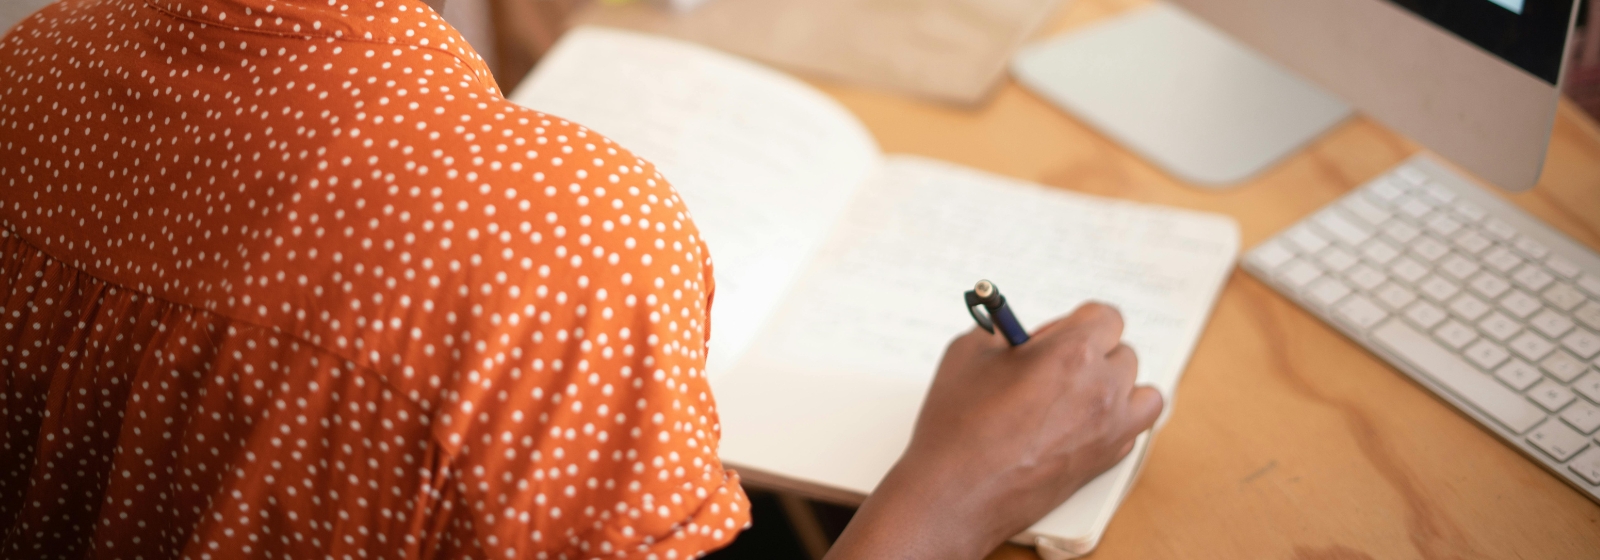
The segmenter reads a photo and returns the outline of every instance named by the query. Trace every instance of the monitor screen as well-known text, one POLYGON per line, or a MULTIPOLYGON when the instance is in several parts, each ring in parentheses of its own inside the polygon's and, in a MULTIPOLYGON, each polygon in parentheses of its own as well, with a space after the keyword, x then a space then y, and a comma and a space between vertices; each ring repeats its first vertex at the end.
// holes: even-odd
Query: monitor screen
POLYGON ((1574 0, 1389 0, 1421 16, 1553 85, 1558 81, 1574 0))
POLYGON ((1522 14, 1523 2, 1522 0, 1488 0, 1500 5, 1513 12, 1518 14, 1522 14))

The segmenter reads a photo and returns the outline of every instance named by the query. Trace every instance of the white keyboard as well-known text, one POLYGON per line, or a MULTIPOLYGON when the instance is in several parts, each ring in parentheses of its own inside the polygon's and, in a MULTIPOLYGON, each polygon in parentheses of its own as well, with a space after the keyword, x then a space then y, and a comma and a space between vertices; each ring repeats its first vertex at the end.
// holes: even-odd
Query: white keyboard
POLYGON ((1249 251, 1242 262, 1246 270, 1402 371, 1596 501, 1600 502, 1600 295, 1600 256, 1427 158, 1419 155, 1249 251))

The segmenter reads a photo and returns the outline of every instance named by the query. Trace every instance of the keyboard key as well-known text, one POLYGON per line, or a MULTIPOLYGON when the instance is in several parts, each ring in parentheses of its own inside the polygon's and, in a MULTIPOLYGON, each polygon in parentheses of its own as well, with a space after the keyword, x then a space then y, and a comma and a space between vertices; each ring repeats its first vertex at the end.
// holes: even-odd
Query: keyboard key
POLYGON ((1512 270, 1523 263, 1523 260, 1511 250, 1503 246, 1496 246, 1482 256, 1482 261, 1489 266, 1503 274, 1507 274, 1512 270))
POLYGON ((1591 300, 1586 302, 1573 312, 1573 316, 1580 322, 1592 329, 1600 330, 1600 302, 1591 300))
POLYGON ((1331 247, 1318 255, 1318 260, 1328 269, 1335 272, 1342 272, 1359 262, 1359 258, 1340 247, 1331 247))
POLYGON ((1547 267, 1561 277, 1570 280, 1578 277, 1581 272, 1580 268, 1570 260, 1560 255, 1551 255, 1545 262, 1547 267))
POLYGON ((1292 251, 1286 248, 1278 240, 1272 240, 1264 243, 1251 252, 1248 258, 1255 266, 1269 273, 1296 256, 1292 251))
POLYGON ((1449 320, 1432 332, 1435 336, 1452 348, 1460 350, 1478 337, 1475 330, 1455 320, 1449 320))
POLYGON ((1406 244, 1421 234, 1420 230, 1401 220, 1391 220, 1382 227, 1384 235, 1401 244, 1406 244))
POLYGON ((1373 340, 1415 367, 1422 373, 1445 387, 1454 394, 1515 433, 1524 433, 1546 417, 1545 413, 1523 397, 1467 363, 1450 351, 1400 321, 1390 320, 1371 333, 1373 340))
POLYGON ((1586 330, 1579 328, 1561 339, 1561 345, 1577 356, 1586 360, 1600 354, 1600 336, 1586 330))
POLYGON ((1557 312, 1550 309, 1544 309, 1527 321, 1529 325, 1549 338, 1557 338, 1574 328, 1574 322, 1557 312))
POLYGON ((1468 223, 1475 223, 1484 219, 1487 215, 1487 211, 1480 206, 1464 200, 1458 202, 1454 205, 1454 209, 1458 215, 1464 217, 1468 223))
POLYGON ((1285 266, 1280 273, 1280 278, 1288 285, 1298 290, 1303 288, 1322 275, 1322 271, 1315 266, 1302 260, 1296 259, 1285 266))
POLYGON ((1475 292, 1487 298, 1493 299, 1498 297, 1510 288, 1510 283, 1503 279, 1488 272, 1481 272, 1470 280, 1468 284, 1475 292))
POLYGON ((1425 301, 1419 301, 1414 304, 1405 310, 1404 316, 1414 324, 1425 329, 1430 329, 1448 317, 1444 311, 1437 307, 1425 301))
POLYGON ((1338 279, 1331 277, 1323 277, 1312 284, 1306 293, 1311 300, 1318 305, 1324 307, 1332 305, 1351 293, 1351 289, 1338 279))
POLYGON ((1388 317, 1388 313, 1372 301, 1359 295, 1347 298, 1344 302, 1340 303, 1336 311, 1337 315, 1351 325, 1365 331, 1388 317))
POLYGON ((1516 228, 1508 223, 1498 218, 1491 217, 1484 224, 1485 231, 1491 236, 1502 241, 1506 241, 1515 237, 1517 233, 1516 228))
POLYGON ((1441 212, 1437 212, 1430 217, 1425 224, 1429 230, 1441 236, 1447 237, 1453 235, 1463 227, 1461 223, 1448 214, 1441 212))
POLYGON ((1542 307, 1538 300, 1525 292, 1518 290, 1513 290, 1499 301, 1500 306, 1508 311, 1514 316, 1520 319, 1525 319, 1537 311, 1542 307))
POLYGON ((1514 282, 1534 292, 1538 292, 1548 286, 1554 279, 1552 275, 1545 271, 1539 266, 1532 264, 1526 264, 1511 274, 1511 278, 1514 282))
POLYGON ((1497 341, 1504 342, 1514 335, 1521 331, 1522 327, 1519 323, 1499 312, 1493 312, 1478 323, 1479 329, 1497 341))
POLYGON ((1565 311, 1570 311, 1587 300, 1585 296, 1575 288, 1563 282, 1556 282, 1541 294, 1544 300, 1556 308, 1565 311))
POLYGON ((1376 264, 1383 265, 1388 263, 1400 255, 1400 251, 1392 245, 1384 241, 1375 239, 1362 246, 1362 254, 1368 259, 1376 264))
POLYGON ((1543 378, 1540 372, 1532 366, 1518 359, 1513 359, 1496 370, 1494 375, 1498 378, 1519 391, 1524 391, 1543 378))
POLYGON ((1404 190, 1386 179, 1379 179, 1374 181, 1367 186, 1366 191, 1384 203, 1392 203, 1404 195, 1404 190))
POLYGON ((1540 367, 1553 377, 1565 383, 1570 383, 1587 370, 1587 366, 1581 361, 1566 352, 1557 350, 1540 362, 1540 367))
POLYGON ((1470 361, 1486 371, 1491 371, 1510 357, 1510 353, 1502 347, 1486 340, 1478 340, 1466 349, 1463 353, 1470 361))
POLYGON ((1591 401, 1600 402, 1600 372, 1591 371, 1575 382, 1571 387, 1577 392, 1585 396, 1591 401))
POLYGON ((1549 250, 1545 245, 1539 242, 1525 236, 1519 236, 1513 243, 1514 247, 1524 254, 1536 260, 1543 260, 1548 254, 1549 250))
POLYGON ((1600 276, 1596 276, 1595 274, 1585 273, 1577 281, 1577 286, 1587 292, 1592 296, 1596 297, 1600 297, 1600 276))
POLYGON ((1410 283, 1415 283, 1428 273, 1428 268, 1409 257, 1400 257, 1390 264, 1389 271, 1398 277, 1410 283))
POLYGON ((1420 170, 1410 166, 1403 166, 1398 168, 1394 171, 1395 176, 1399 178, 1413 186, 1421 186, 1427 179, 1427 175, 1420 170))
POLYGON ((1397 210, 1402 214, 1409 216, 1414 219, 1420 219, 1432 212, 1432 205, 1420 197, 1412 195, 1408 195, 1403 197, 1396 205, 1397 210))
POLYGON ((1552 418, 1533 430, 1528 436, 1528 441, 1557 460, 1564 462, 1571 458, 1589 444, 1586 437, 1557 420, 1552 418))
POLYGON ((1348 279, 1365 291, 1369 291, 1382 284, 1388 279, 1383 273, 1364 264, 1359 264, 1354 267, 1345 274, 1348 279))
POLYGON ((1490 305, 1471 295, 1467 294, 1463 294, 1451 301, 1448 307, 1452 313, 1461 318, 1468 321, 1474 321, 1491 310, 1490 305))
POLYGON ((1460 281, 1465 281, 1480 270, 1481 266, 1475 261, 1467 258, 1455 253, 1451 253, 1442 260, 1439 265, 1439 269, 1447 273, 1453 280, 1460 281))
POLYGON ((1397 284, 1391 282, 1385 284, 1374 292, 1380 302, 1386 305, 1391 309, 1396 310, 1400 310, 1413 301, 1415 301, 1417 296, 1409 290, 1397 284))
POLYGON ((1343 212, 1330 208, 1317 214, 1313 220, 1325 230, 1348 245, 1357 246, 1371 237, 1372 233, 1364 227, 1358 225, 1345 217, 1343 212))
POLYGON ((1572 390, 1550 379, 1544 379, 1528 392, 1531 399, 1542 407, 1552 412, 1556 412, 1572 402, 1576 397, 1572 390))
POLYGON ((1449 247, 1437 239, 1431 236, 1422 236, 1412 241, 1409 247, 1413 253, 1421 257, 1428 262, 1436 262, 1450 252, 1449 247))
POLYGON ((1446 205, 1456 200, 1457 197, 1455 193, 1441 184, 1436 182, 1428 182, 1423 185, 1423 192, 1432 201, 1442 205, 1446 205))
POLYGON ((1568 425, 1585 434, 1593 433, 1600 428, 1600 408, 1585 401, 1579 401, 1568 407, 1562 412, 1561 417, 1568 425))
POLYGON ((1296 246, 1305 254, 1314 255, 1330 245, 1327 240, 1304 225, 1293 228, 1283 237, 1296 246))
POLYGON ((1569 469, 1591 484, 1600 485, 1600 447, 1590 447, 1579 455, 1568 464, 1569 469))
POLYGON ((1417 285, 1422 293, 1435 301, 1440 302, 1445 301, 1459 292, 1459 287, 1455 284, 1437 275, 1430 275, 1417 285))
POLYGON ((1344 208, 1352 214, 1373 226, 1380 225, 1392 217, 1390 212, 1370 202, 1366 196, 1348 196, 1343 202, 1344 208))
POLYGON ((1555 349, 1555 345, 1534 333, 1526 332, 1510 341, 1509 345, 1517 354, 1531 361, 1539 361, 1555 349))
POLYGON ((1453 239, 1455 245, 1470 255, 1476 255, 1493 245, 1492 241, 1473 230, 1469 229, 1465 229, 1456 235, 1453 239))

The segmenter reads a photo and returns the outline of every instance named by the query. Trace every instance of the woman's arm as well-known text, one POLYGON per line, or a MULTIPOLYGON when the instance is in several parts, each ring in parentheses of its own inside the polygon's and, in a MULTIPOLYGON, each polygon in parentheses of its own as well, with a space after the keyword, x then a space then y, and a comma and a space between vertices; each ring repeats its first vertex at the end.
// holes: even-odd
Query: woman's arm
POLYGON ((1132 349, 1121 343, 1123 320, 1114 308, 1092 303, 1040 329, 1027 344, 1013 348, 997 335, 975 329, 952 342, 943 357, 919 417, 911 443, 894 468, 863 505, 827 557, 831 560, 901 558, 978 559, 1052 510, 1088 482, 1130 453, 1136 435, 1152 427, 1163 406, 1161 395, 1151 387, 1134 387, 1137 359, 1132 349))

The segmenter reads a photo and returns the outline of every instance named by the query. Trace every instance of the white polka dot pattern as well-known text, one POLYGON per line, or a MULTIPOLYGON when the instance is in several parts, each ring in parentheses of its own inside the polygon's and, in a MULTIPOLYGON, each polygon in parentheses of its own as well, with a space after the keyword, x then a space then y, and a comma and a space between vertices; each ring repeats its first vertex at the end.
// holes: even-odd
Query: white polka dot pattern
POLYGON ((651 165, 584 127, 506 103, 477 55, 436 14, 417 0, 67 0, 40 11, 0 40, 0 371, 0 556, 55 558, 692 558, 729 541, 750 519, 737 478, 717 461, 718 419, 703 372, 712 285, 710 259, 682 202, 651 165))

